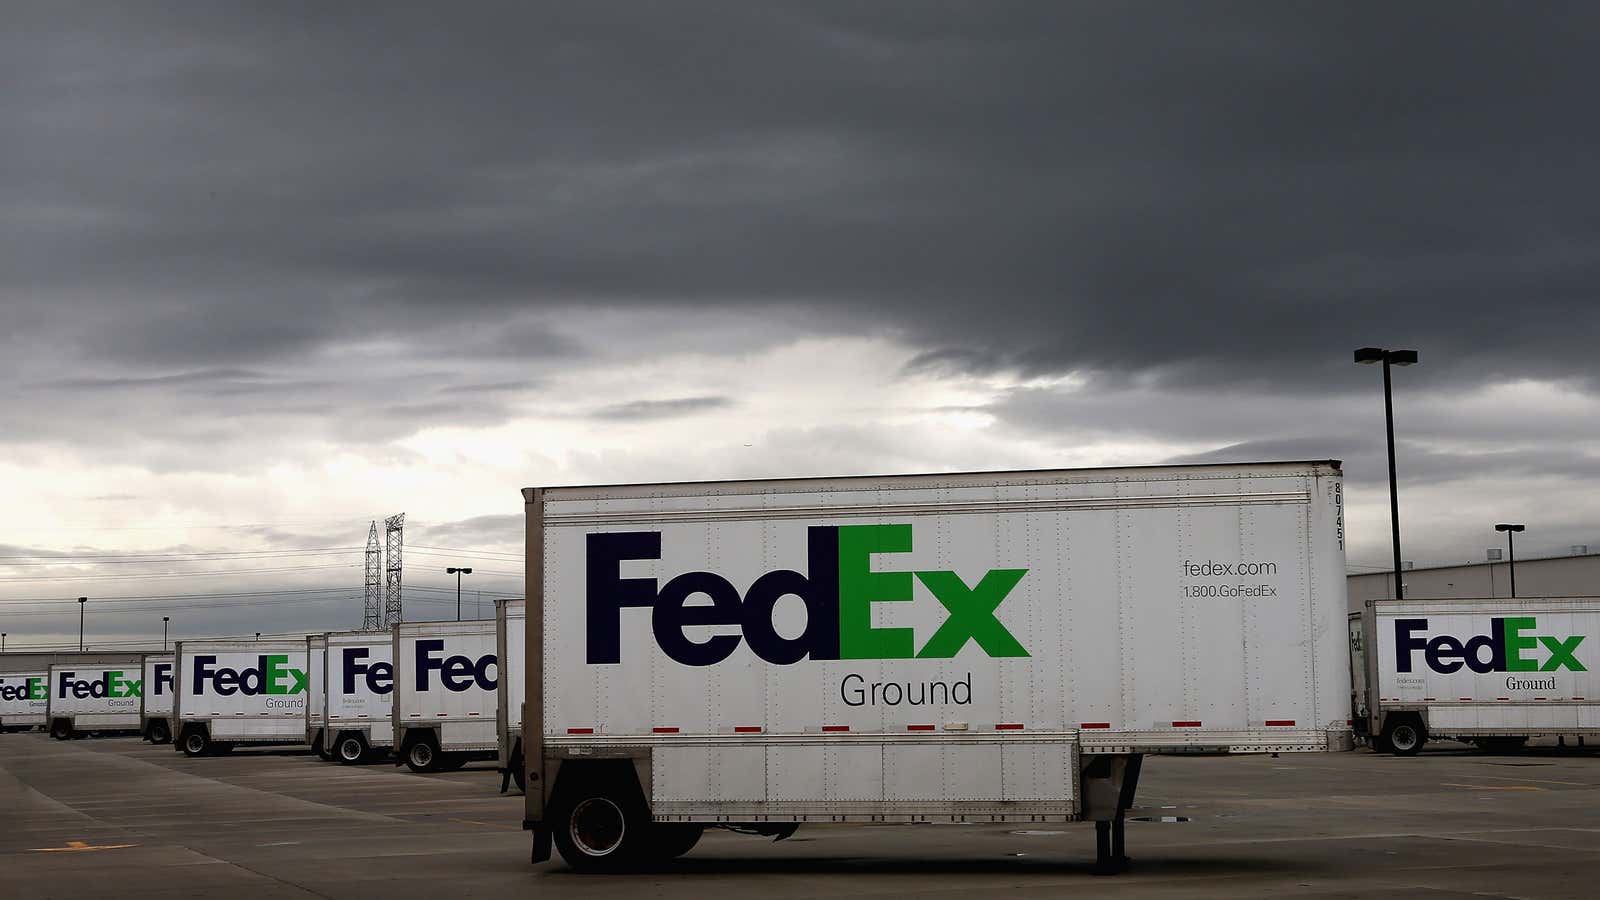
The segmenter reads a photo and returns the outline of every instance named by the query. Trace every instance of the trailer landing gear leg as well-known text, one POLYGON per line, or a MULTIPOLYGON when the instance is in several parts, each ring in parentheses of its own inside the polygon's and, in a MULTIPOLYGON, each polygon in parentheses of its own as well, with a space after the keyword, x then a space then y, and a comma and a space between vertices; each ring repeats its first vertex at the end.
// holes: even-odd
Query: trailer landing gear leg
POLYGON ((1092 872, 1097 875, 1112 875, 1128 870, 1130 859, 1126 856, 1125 814, 1133 805, 1143 757, 1139 754, 1098 756, 1089 760, 1082 770, 1082 795, 1084 800, 1083 817, 1094 820, 1096 831, 1096 861, 1092 872))

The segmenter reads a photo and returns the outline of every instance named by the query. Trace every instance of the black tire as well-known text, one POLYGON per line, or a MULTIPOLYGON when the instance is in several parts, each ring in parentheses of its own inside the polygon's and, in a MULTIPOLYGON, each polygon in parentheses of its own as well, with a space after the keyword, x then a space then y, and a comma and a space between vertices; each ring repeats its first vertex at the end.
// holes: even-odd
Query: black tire
POLYGON ((339 737, 334 753, 335 758, 343 765, 354 765, 362 763, 366 760, 369 750, 365 740, 360 733, 349 733, 339 737))
POLYGON ((526 794, 526 773, 522 765, 519 763, 514 765, 511 771, 511 777, 513 782, 518 790, 526 794))
POLYGON ((57 719, 52 721, 50 732, 51 737, 60 740, 71 740, 75 735, 70 719, 57 719))
POLYGON ((185 755, 191 758, 196 758, 208 755, 213 752, 215 748, 206 731, 202 729, 195 729, 185 733, 182 737, 181 749, 185 755))
POLYGON ((441 763, 441 756, 431 736, 426 736, 418 739, 409 744, 404 755, 404 762, 411 771, 419 774, 437 771, 441 763))
POLYGON ((1420 719, 1412 717, 1394 717, 1386 723, 1383 739, 1393 755, 1405 757, 1414 756, 1419 753, 1427 741, 1427 732, 1420 719))
POLYGON ((150 743, 159 745, 169 743, 172 737, 169 727, 165 721, 158 720, 151 723, 148 732, 150 743))
POLYGON ((654 829, 637 787, 631 780, 594 778, 563 787, 547 815, 556 849, 568 864, 578 872, 597 873, 625 871, 651 860, 654 829))
POLYGON ((703 835, 704 827, 698 824, 680 823, 653 823, 650 829, 650 856, 654 861, 663 862, 676 859, 690 852, 703 835))

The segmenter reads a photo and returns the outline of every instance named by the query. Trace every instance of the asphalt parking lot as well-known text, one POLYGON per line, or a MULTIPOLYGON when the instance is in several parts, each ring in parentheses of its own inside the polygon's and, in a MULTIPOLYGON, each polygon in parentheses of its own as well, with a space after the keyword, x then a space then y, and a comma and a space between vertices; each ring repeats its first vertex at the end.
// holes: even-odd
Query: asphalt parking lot
POLYGON ((1145 768, 1136 820, 1127 827, 1133 870, 1115 877, 1092 876, 1093 836, 1090 826, 809 826, 784 843, 713 831, 684 859, 654 872, 624 876, 578 876, 559 862, 528 865, 529 837, 520 831, 521 796, 500 794, 492 767, 421 777, 385 764, 343 768, 295 751, 240 751, 228 757, 191 759, 128 737, 56 742, 41 734, 0 734, 0 898, 88 897, 357 898, 518 896, 659 897, 966 896, 1004 891, 1011 896, 1239 897, 1244 896, 1593 897, 1600 887, 1600 754, 1542 748, 1504 757, 1444 748, 1408 759, 1359 752, 1326 756, 1153 758, 1145 768))

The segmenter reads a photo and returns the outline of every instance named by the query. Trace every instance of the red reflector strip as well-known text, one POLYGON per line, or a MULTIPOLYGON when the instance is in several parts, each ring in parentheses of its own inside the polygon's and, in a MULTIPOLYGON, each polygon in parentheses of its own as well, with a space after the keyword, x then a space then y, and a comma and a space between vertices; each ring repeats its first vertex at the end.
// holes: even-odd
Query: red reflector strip
POLYGON ((591 727, 584 727, 580 728, 568 728, 567 731, 568 734, 580 735, 593 734, 595 730, 591 727))
POLYGON ((476 711, 471 711, 466 714, 469 716, 478 716, 481 714, 476 711))
POLYGON ((1583 697, 1573 697, 1572 700, 1577 701, 1582 701, 1586 699, 1583 697))
POLYGON ((1291 727, 1296 725, 1296 720, 1276 719, 1278 720, 1266 720, 1265 725, 1269 727, 1291 727))
POLYGON ((763 729, 759 726, 735 726, 733 730, 736 733, 760 733, 763 729))
POLYGON ((847 725, 825 725, 820 727, 822 732, 848 732, 851 728, 847 725))
POLYGON ((1535 701, 1545 701, 1549 698, 1541 697, 1537 697, 1536 696, 1535 701))
POLYGON ((995 730, 1024 730, 1024 725, 1020 723, 1004 723, 995 725, 995 730))
POLYGON ((1354 723, 1354 719, 1347 719, 1346 724, 1348 726, 1352 726, 1353 728, 1354 723))
POLYGON ((656 734, 674 734, 679 733, 679 728, 675 727, 653 727, 652 732, 656 734))
POLYGON ((1424 697, 1423 700, 1425 702, 1432 702, 1438 700, 1434 697, 1424 697))
POLYGON ((1185 720, 1181 721, 1175 721, 1171 723, 1173 728, 1197 728, 1202 727, 1202 722, 1198 720, 1185 720))
POLYGON ((905 726, 908 731, 932 731, 936 730, 936 726, 931 724, 913 724, 905 726))
POLYGON ((1111 727, 1109 722, 1085 722, 1080 724, 1080 729, 1108 729, 1111 727))
POLYGON ((1473 699, 1469 697, 1462 697, 1458 699, 1461 701, 1470 701, 1473 699))
POLYGON ((1505 702, 1509 702, 1511 698, 1507 697, 1498 697, 1496 701, 1505 702))

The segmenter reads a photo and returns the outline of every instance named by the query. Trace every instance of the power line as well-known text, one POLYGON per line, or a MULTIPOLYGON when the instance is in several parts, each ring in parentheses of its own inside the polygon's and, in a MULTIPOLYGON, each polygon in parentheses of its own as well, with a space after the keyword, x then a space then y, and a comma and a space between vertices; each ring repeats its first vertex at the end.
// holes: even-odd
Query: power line
POLYGON ((74 554, 62 553, 0 556, 1 559, 73 560, 78 559, 124 559, 141 558, 174 559, 183 557, 206 558, 236 555, 296 555, 306 553, 361 550, 360 546, 340 546, 334 547, 266 549, 259 550, 183 551, 138 553, 74 554))
POLYGON ((486 558, 490 556, 499 556, 517 559, 523 559, 525 555, 499 551, 471 550, 459 548, 434 547, 422 545, 411 545, 409 549, 417 549, 441 551, 450 553, 475 554, 486 558))
POLYGON ((357 564, 329 564, 245 569, 151 573, 111 574, 63 576, 29 576, 13 578, 0 578, 0 583, 37 582, 76 582, 89 580, 194 577, 251 574, 270 574, 308 570, 340 568, 359 568, 357 564))

